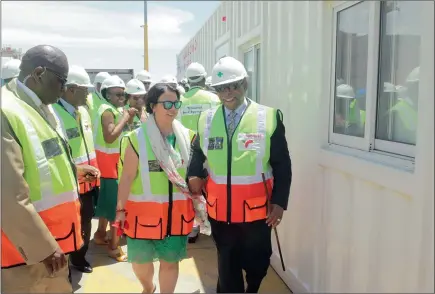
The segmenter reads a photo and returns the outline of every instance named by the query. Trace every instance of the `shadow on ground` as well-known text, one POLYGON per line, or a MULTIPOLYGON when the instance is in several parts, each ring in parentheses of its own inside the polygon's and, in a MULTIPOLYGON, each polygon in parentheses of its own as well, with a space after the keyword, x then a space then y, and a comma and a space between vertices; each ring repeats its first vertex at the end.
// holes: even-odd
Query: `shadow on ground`
MULTIPOLYGON (((141 293, 142 289, 133 272, 131 264, 125 262, 119 263, 107 256, 107 246, 98 246, 91 242, 87 258, 94 268, 94 272, 90 274, 83 274, 71 268, 74 292, 77 293, 141 293)), ((217 258, 215 246, 211 238, 203 235, 201 235, 195 244, 188 244, 188 258, 184 260, 180 263, 180 274, 175 292, 178 293, 216 293, 217 269, 217 258)), ((271 267, 267 276, 264 280, 259 293, 291 293, 284 283, 271 267)), ((154 282, 158 285, 158 273, 159 265, 155 262, 155 273, 154 282)), ((93 221, 93 227, 97 228, 97 222, 93 221)), ((126 246, 122 246, 124 250, 127 250, 126 246)), ((159 286, 157 286, 157 294, 159 291, 159 286)))

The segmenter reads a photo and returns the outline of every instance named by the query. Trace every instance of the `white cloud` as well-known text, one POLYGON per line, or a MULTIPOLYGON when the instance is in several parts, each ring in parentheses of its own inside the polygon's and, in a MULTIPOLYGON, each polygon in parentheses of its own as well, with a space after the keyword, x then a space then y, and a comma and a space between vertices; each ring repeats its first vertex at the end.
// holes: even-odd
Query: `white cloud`
MULTIPOLYGON (((71 63, 80 64, 89 68, 133 68, 137 70, 143 68, 143 55, 144 38, 143 29, 139 26, 143 24, 143 11, 130 12, 119 10, 99 8, 90 6, 83 2, 59 1, 35 2, 7 1, 2 3, 2 43, 27 49, 38 44, 49 44, 61 48, 67 55, 71 63)), ((165 65, 165 72, 175 73, 175 55, 190 38, 182 29, 182 25, 194 20, 194 15, 190 12, 159 4, 150 8, 148 14, 149 52, 164 52, 171 55, 165 56, 165 60, 172 60, 165 65)), ((128 1, 122 1, 121 5, 129 5, 128 1)), ((163 59, 162 55, 156 59, 163 59)))

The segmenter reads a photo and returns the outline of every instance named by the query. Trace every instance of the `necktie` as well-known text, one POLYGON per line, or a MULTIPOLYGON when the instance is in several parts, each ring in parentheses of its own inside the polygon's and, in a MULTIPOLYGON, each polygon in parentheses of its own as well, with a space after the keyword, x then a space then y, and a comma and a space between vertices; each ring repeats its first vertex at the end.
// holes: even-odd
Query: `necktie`
POLYGON ((228 127, 227 125, 228 132, 228 136, 231 137, 234 131, 235 127, 235 123, 236 111, 233 110, 229 113, 228 118, 228 127))

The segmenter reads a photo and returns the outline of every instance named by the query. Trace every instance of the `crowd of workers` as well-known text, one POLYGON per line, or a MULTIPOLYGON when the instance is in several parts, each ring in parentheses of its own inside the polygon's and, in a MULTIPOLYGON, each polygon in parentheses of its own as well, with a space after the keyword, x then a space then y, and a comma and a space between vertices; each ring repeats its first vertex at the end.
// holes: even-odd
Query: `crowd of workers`
POLYGON ((13 60, 3 68, 4 84, 1 89, 2 165, 2 282, 2 293, 25 293, 45 292, 72 293, 70 268, 86 273, 94 271, 86 256, 91 236, 91 221, 94 216, 100 220, 92 242, 106 247, 108 255, 118 262, 130 262, 145 294, 155 292, 153 261, 160 261, 159 282, 161 293, 173 293, 178 279, 179 262, 186 257, 188 242, 196 242, 203 221, 209 222, 213 239, 217 248, 218 270, 217 293, 256 293, 269 268, 271 253, 271 230, 279 224, 287 207, 291 182, 291 164, 281 112, 257 103, 246 97, 249 80, 243 64, 231 57, 224 57, 217 62, 209 77, 201 64, 193 63, 186 69, 186 78, 179 82, 169 75, 156 83, 145 69, 126 83, 118 76, 100 72, 92 83, 85 69, 68 63, 66 55, 57 47, 40 45, 27 50, 21 61, 13 60), (127 253, 122 250, 119 239, 124 234, 127 240, 127 253), (199 217, 201 211, 208 213, 208 219, 199 217))

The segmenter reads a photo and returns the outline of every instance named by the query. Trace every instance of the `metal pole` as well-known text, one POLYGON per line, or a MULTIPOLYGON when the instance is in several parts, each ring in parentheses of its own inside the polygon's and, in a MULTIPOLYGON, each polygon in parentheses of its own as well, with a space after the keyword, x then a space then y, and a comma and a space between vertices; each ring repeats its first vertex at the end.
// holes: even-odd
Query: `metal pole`
POLYGON ((149 67, 148 50, 148 34, 147 15, 147 1, 144 1, 144 27, 143 25, 144 31, 144 69, 148 71, 149 71, 149 67))

